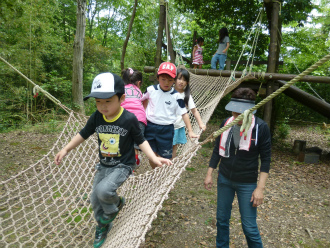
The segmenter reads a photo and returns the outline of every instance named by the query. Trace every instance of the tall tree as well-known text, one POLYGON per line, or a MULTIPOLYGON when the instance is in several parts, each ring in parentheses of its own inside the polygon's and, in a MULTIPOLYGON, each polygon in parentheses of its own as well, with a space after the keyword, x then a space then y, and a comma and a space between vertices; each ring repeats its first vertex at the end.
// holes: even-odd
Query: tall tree
POLYGON ((134 1, 133 11, 128 28, 128 29, 125 41, 124 41, 122 53, 121 58, 120 65, 121 63, 121 69, 122 71, 125 67, 124 68, 125 55, 127 47, 128 42, 130 37, 130 35, 132 28, 136 12, 137 4, 138 3, 137 0, 134 1))
MULTIPOLYGON (((167 49, 170 55, 170 61, 173 63, 175 63, 175 60, 176 56, 173 47, 171 35, 170 29, 171 31, 170 18, 169 14, 166 10, 166 16, 165 14, 166 20, 166 26, 165 30, 167 43, 167 49)), ((168 5, 168 3, 165 4, 168 5)), ((168 6, 165 7, 168 8, 168 6)))
POLYGON ((155 63, 155 67, 158 68, 161 63, 162 44, 163 36, 163 32, 165 24, 165 1, 163 0, 159 0, 160 9, 158 30, 158 34, 156 42, 157 51, 156 52, 155 63))
POLYGON ((86 0, 77 0, 77 22, 76 33, 74 41, 74 50, 73 63, 72 86, 72 94, 74 109, 79 112, 84 113, 83 96, 83 54, 85 34, 86 22, 86 0))

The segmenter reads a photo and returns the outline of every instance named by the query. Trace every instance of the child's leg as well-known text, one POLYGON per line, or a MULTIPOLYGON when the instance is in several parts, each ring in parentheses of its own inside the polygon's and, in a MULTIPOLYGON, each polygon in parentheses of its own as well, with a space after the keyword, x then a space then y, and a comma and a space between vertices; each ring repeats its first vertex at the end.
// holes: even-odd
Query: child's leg
POLYGON ((117 213, 119 211, 118 206, 120 205, 121 201, 116 191, 129 176, 131 173, 131 167, 121 164, 114 167, 107 167, 101 166, 98 172, 104 177, 101 180, 95 181, 96 185, 94 187, 91 199, 95 217, 99 223, 104 224, 99 220, 106 216, 110 216, 117 213))
POLYGON ((199 69, 202 69, 202 64, 200 64, 199 67, 199 69))
POLYGON ((93 245, 94 248, 98 248, 102 246, 105 241, 107 237, 107 235, 112 228, 113 224, 114 223, 109 223, 111 224, 103 225, 98 225, 96 226, 95 237, 93 245))
POLYGON ((177 144, 175 145, 173 145, 172 159, 173 158, 177 157, 176 156, 176 154, 178 146, 177 144))
POLYGON ((93 207, 94 217, 97 222, 98 222, 100 226, 101 224, 99 221, 100 216, 102 216, 104 212, 103 211, 102 207, 98 199, 96 191, 96 187, 100 181, 104 180, 105 174, 101 172, 100 173, 102 165, 98 164, 96 166, 96 171, 97 171, 94 178, 92 192, 90 199, 92 207, 93 207))
POLYGON ((178 144, 186 144, 187 142, 186 134, 185 131, 185 127, 182 127, 174 130, 173 145, 172 158, 174 158, 176 157, 178 148, 178 144))
POLYGON ((194 64, 194 68, 192 69, 197 69, 197 64, 194 64))

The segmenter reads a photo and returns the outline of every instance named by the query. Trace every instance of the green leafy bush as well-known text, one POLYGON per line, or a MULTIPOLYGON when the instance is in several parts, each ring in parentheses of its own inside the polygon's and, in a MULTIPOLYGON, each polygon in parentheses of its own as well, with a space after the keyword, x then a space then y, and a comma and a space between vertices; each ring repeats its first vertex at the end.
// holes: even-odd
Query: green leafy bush
POLYGON ((289 134, 291 130, 290 125, 288 123, 288 118, 287 118, 283 121, 278 125, 277 125, 276 129, 275 133, 276 131, 276 136, 277 138, 282 140, 286 138, 289 134))

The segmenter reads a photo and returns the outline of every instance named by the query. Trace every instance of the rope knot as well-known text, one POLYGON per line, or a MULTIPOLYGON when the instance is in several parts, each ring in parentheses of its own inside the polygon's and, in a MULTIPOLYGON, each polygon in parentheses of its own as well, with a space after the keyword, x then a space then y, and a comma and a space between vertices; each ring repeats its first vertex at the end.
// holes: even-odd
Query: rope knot
POLYGON ((37 85, 35 85, 33 89, 33 98, 36 98, 38 96, 40 89, 41 88, 37 85))

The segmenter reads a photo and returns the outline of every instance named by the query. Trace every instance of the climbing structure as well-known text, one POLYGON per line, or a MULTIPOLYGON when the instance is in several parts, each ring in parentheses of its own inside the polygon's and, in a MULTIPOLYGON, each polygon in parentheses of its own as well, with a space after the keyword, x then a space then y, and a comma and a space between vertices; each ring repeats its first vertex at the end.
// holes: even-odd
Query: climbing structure
MULTIPOLYGON (((0 205, 1 223, 0 232, 1 238, 0 247, 91 247, 93 241, 95 225, 89 200, 94 172, 94 165, 98 162, 97 143, 96 136, 91 137, 79 147, 69 153, 60 166, 56 166, 53 162, 55 154, 68 143, 71 139, 85 124, 87 117, 74 112, 57 102, 68 114, 68 119, 63 130, 52 148, 41 160, 31 165, 25 170, 1 183, 1 194, 0 205)), ((143 165, 138 171, 139 175, 128 179, 120 188, 118 193, 125 196, 127 204, 114 222, 114 226, 109 235, 104 247, 138 247, 144 240, 146 234, 168 194, 199 148, 197 143, 190 141, 185 145, 180 147, 179 152, 180 156, 175 159, 173 165, 151 170, 144 158, 143 165)), ((191 74, 191 92, 202 118, 206 124, 221 98, 250 76, 237 80, 232 78, 196 76, 191 74)), ((195 118, 190 118, 195 132, 199 131, 195 118)))
MULTIPOLYGON (((92 216, 92 211, 89 200, 91 191, 94 167, 98 160, 96 136, 91 137, 76 149, 72 151, 65 157, 60 166, 56 166, 53 161, 55 155, 83 126, 88 117, 73 112, 59 103, 56 99, 52 99, 68 113, 68 119, 64 128, 51 150, 41 159, 16 175, 1 182, 0 209, 1 226, 0 227, 0 247, 91 247, 93 241, 95 222, 92 216)), ((118 190, 119 195, 124 195, 127 200, 126 205, 115 220, 104 247, 139 247, 144 241, 145 236, 162 205, 168 194, 202 144, 211 140, 222 132, 242 119, 244 115, 240 115, 237 119, 201 143, 190 141, 179 149, 180 156, 174 159, 174 165, 150 170, 144 158, 143 161, 144 166, 138 176, 128 179, 118 190)), ((207 123, 215 108, 223 96, 235 88, 243 81, 253 76, 249 75, 237 80, 233 75, 228 78, 220 77, 198 76, 191 74, 191 93, 200 112, 203 122, 207 123)), ((330 59, 330 55, 328 55, 252 108, 250 112, 258 108, 322 64, 330 59)), ((195 119, 191 118, 194 131, 198 133, 198 127, 195 119)))

